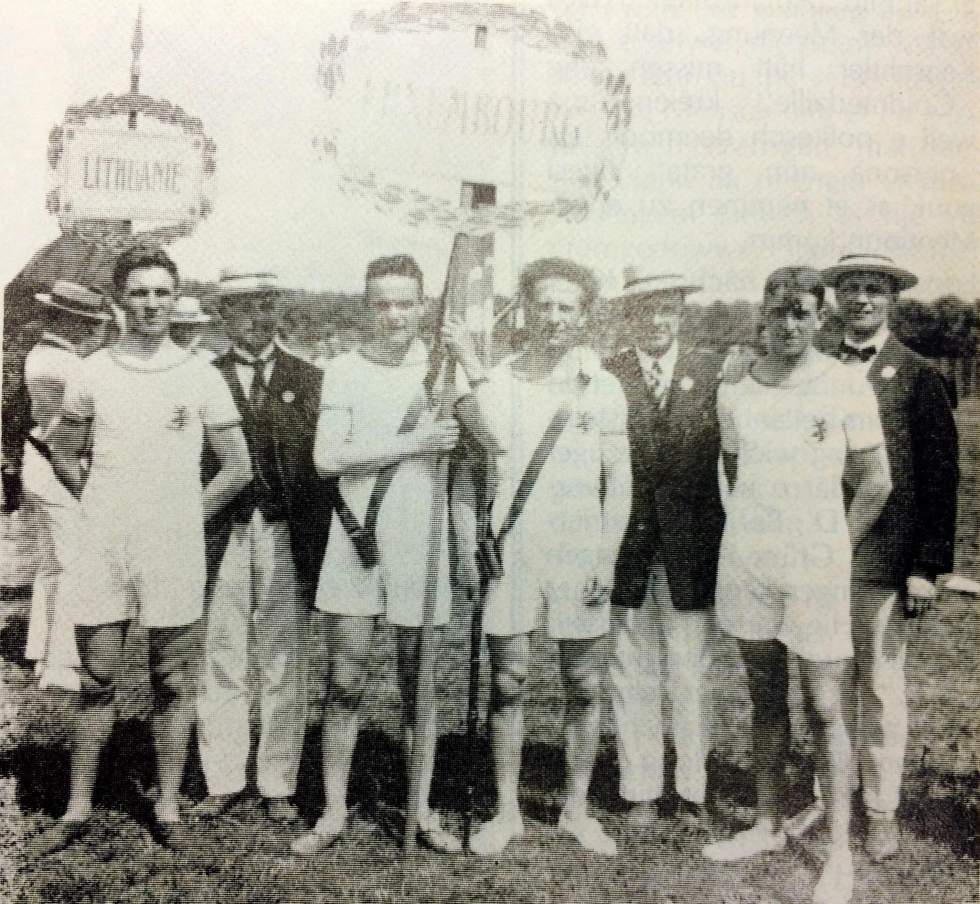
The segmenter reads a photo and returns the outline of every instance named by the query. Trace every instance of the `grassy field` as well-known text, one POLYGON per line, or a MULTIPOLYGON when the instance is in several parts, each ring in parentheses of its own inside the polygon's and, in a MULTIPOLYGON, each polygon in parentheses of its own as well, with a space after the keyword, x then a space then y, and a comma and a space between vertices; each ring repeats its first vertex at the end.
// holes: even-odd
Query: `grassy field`
MULTIPOLYGON (((595 811, 618 840, 621 855, 610 861, 582 854, 555 831, 563 771, 560 738, 562 703, 553 647, 537 638, 521 791, 529 837, 495 861, 427 854, 403 861, 398 836, 405 793, 402 762, 396 741, 399 710, 390 637, 379 647, 367 723, 356 752, 352 789, 355 812, 350 833, 316 861, 301 861, 288 855, 289 832, 269 821, 254 802, 246 802, 211 826, 191 829, 189 849, 176 853, 157 847, 147 832, 145 788, 152 780, 152 748, 145 720, 147 688, 142 676, 139 637, 132 646, 133 673, 124 693, 123 718, 105 758, 94 829, 75 846, 40 863, 25 862, 23 842, 60 813, 66 800, 68 772, 65 720, 68 697, 37 690, 23 658, 27 601, 0 603, 0 900, 74 904, 238 904, 242 902, 581 902, 656 902, 660 904, 781 904, 809 901, 821 854, 820 837, 763 860, 730 866, 708 863, 699 854, 706 836, 665 819, 649 831, 630 831, 616 790, 618 779, 612 727, 609 721, 592 789, 595 811)), ((915 629, 910 655, 911 723, 902 819, 904 834, 901 856, 875 866, 859 851, 864 825, 855 817, 857 883, 854 904, 963 904, 978 900, 980 801, 978 640, 980 625, 977 600, 946 591, 936 612, 915 629)), ((727 640, 718 649, 713 675, 717 715, 709 782, 718 815, 713 833, 722 834, 751 817, 747 692, 735 649, 727 640)), ((468 612, 455 616, 437 681, 444 701, 434 794, 449 824, 459 829, 465 782, 463 768, 468 612)), ((979 578, 977 540, 980 485, 980 403, 970 398, 959 411, 963 447, 959 571, 979 578)), ((321 803, 318 728, 311 722, 300 778, 299 802, 306 818, 313 818, 321 803)), ((798 716, 789 806, 805 802, 810 781, 809 743, 798 716)), ((493 806, 486 736, 481 739, 477 809, 482 818, 493 806)), ((199 765, 193 760, 184 792, 193 801, 205 793, 199 765)), ((315 693, 311 718, 316 719, 320 697, 315 693)))

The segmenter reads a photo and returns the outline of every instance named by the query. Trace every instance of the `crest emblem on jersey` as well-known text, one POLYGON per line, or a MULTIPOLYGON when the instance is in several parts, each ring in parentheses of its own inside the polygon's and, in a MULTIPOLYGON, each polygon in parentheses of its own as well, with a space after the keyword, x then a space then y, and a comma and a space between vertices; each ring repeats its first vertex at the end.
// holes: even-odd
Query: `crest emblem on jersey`
POLYGON ((817 440, 817 442, 822 442, 826 439, 827 433, 827 422, 825 418, 813 418, 813 425, 814 429, 811 436, 817 440))
POLYGON ((578 412, 576 416, 575 427, 585 434, 593 429, 594 421, 594 416, 592 412, 587 410, 578 412))
POLYGON ((881 377, 885 380, 891 380, 895 376, 897 372, 894 366, 889 365, 882 368, 881 377))
POLYGON ((694 380, 689 376, 684 376, 679 383, 680 389, 684 391, 689 391, 693 388, 694 384, 694 380))
POLYGON ((291 390, 287 390, 282 393, 282 401, 287 404, 290 404, 295 401, 295 394, 291 390))
POLYGON ((174 408, 171 418, 167 424, 168 429, 177 431, 181 431, 185 429, 189 422, 190 418, 188 406, 183 405, 179 405, 174 408))

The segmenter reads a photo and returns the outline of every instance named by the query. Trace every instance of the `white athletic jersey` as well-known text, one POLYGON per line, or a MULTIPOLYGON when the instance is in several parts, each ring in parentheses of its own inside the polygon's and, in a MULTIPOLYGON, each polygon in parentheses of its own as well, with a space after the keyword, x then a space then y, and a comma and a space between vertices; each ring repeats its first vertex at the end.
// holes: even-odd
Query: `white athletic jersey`
POLYGON ((196 356, 167 341, 148 361, 121 354, 115 349, 102 349, 86 359, 65 391, 64 411, 71 416, 92 421, 92 467, 83 497, 105 494, 118 498, 165 500, 201 496, 200 465, 204 427, 231 426, 241 420, 229 390, 219 371, 196 356))
POLYGON ((722 383, 717 397, 722 449, 738 455, 737 481, 728 502, 724 548, 738 551, 744 563, 749 563, 763 581, 780 586, 785 582, 817 581, 822 570, 849 574, 850 550, 841 485, 847 451, 869 450, 884 443, 877 404, 871 385, 860 373, 831 358, 826 358, 800 383, 766 387, 748 375, 735 385, 722 383))
MULTIPOLYGON (((379 512, 376 533, 380 557, 379 568, 367 571, 356 564, 345 530, 334 515, 315 605, 326 611, 340 611, 339 607, 357 606, 350 614, 374 613, 383 597, 388 620, 399 625, 419 625, 425 579, 429 521, 433 494, 434 456, 416 456, 400 460, 379 512)), ((335 435, 355 439, 395 437, 409 407, 421 394, 429 360, 425 345, 417 339, 399 366, 376 364, 355 350, 330 360, 324 371, 320 419, 330 424, 335 435)), ((338 491, 362 525, 378 471, 341 475, 338 491)), ((448 616, 449 583, 444 529, 440 583, 440 622, 448 616)), ((431 421, 432 413, 427 411, 422 417, 431 421)))

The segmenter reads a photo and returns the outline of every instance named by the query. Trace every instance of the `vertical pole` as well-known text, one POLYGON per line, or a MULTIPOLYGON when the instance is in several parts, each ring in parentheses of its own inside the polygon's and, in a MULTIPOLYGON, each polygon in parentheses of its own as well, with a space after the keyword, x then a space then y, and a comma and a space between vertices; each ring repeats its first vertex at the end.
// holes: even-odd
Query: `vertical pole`
MULTIPOLYGON (((139 6, 131 46, 132 57, 130 71, 130 95, 134 97, 139 93, 139 86, 141 73, 140 58, 143 47, 142 18, 142 6, 139 6)), ((128 130, 135 131, 137 127, 137 114, 135 110, 131 110, 128 115, 128 130)), ((128 235, 132 234, 133 222, 127 219, 121 221, 122 233, 128 235)))
MULTIPOLYGON (((138 94, 141 71, 140 66, 140 58, 143 47, 142 22, 142 5, 138 10, 131 47, 132 53, 132 58, 130 72, 130 94, 134 96, 138 94)), ((136 130, 137 114, 133 109, 129 114, 127 127, 131 130, 136 130)))
MULTIPOLYGON (((439 570, 445 525, 447 502, 448 459, 442 456, 436 462, 430 511, 422 623, 419 634, 412 758, 410 766, 405 835, 403 842, 404 854, 408 856, 416 852, 420 809, 429 805, 420 798, 425 749, 434 742, 433 734, 437 734, 437 726, 432 724, 436 705, 434 688, 435 654, 434 618, 439 584, 439 570)), ((443 305, 444 317, 465 313, 467 276, 475 262, 485 263, 488 257, 486 243, 461 234, 457 234, 449 264, 443 305)), ((495 186, 463 182, 460 195, 460 208, 471 209, 485 205, 492 206, 495 200, 495 186)), ((445 367, 439 413, 442 418, 452 414, 455 373, 454 362, 449 361, 445 367)), ((487 26, 476 26, 474 44, 478 49, 486 46, 487 26)), ((488 354, 489 342, 485 342, 484 355, 488 354)))

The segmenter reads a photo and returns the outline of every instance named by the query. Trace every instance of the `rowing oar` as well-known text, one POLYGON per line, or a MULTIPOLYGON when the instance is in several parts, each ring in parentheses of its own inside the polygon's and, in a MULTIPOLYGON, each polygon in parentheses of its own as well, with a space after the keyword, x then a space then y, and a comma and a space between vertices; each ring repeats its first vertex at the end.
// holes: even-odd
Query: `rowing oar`
MULTIPOLYGON (((412 754, 404 842, 405 855, 415 852, 421 799, 421 787, 426 748, 434 744, 435 722, 434 676, 435 666, 435 644, 434 621, 439 585, 439 570, 446 518, 448 459, 440 455, 434 465, 433 490, 430 514, 421 628, 419 638, 412 754)), ((473 236, 457 233, 451 255, 436 330, 436 343, 433 348, 426 381, 439 417, 451 417, 455 400, 455 360, 446 360, 441 385, 441 397, 436 403, 435 390, 445 357, 439 341, 442 324, 449 318, 463 320, 466 311, 471 272, 484 265, 493 246, 492 236, 473 236)))

